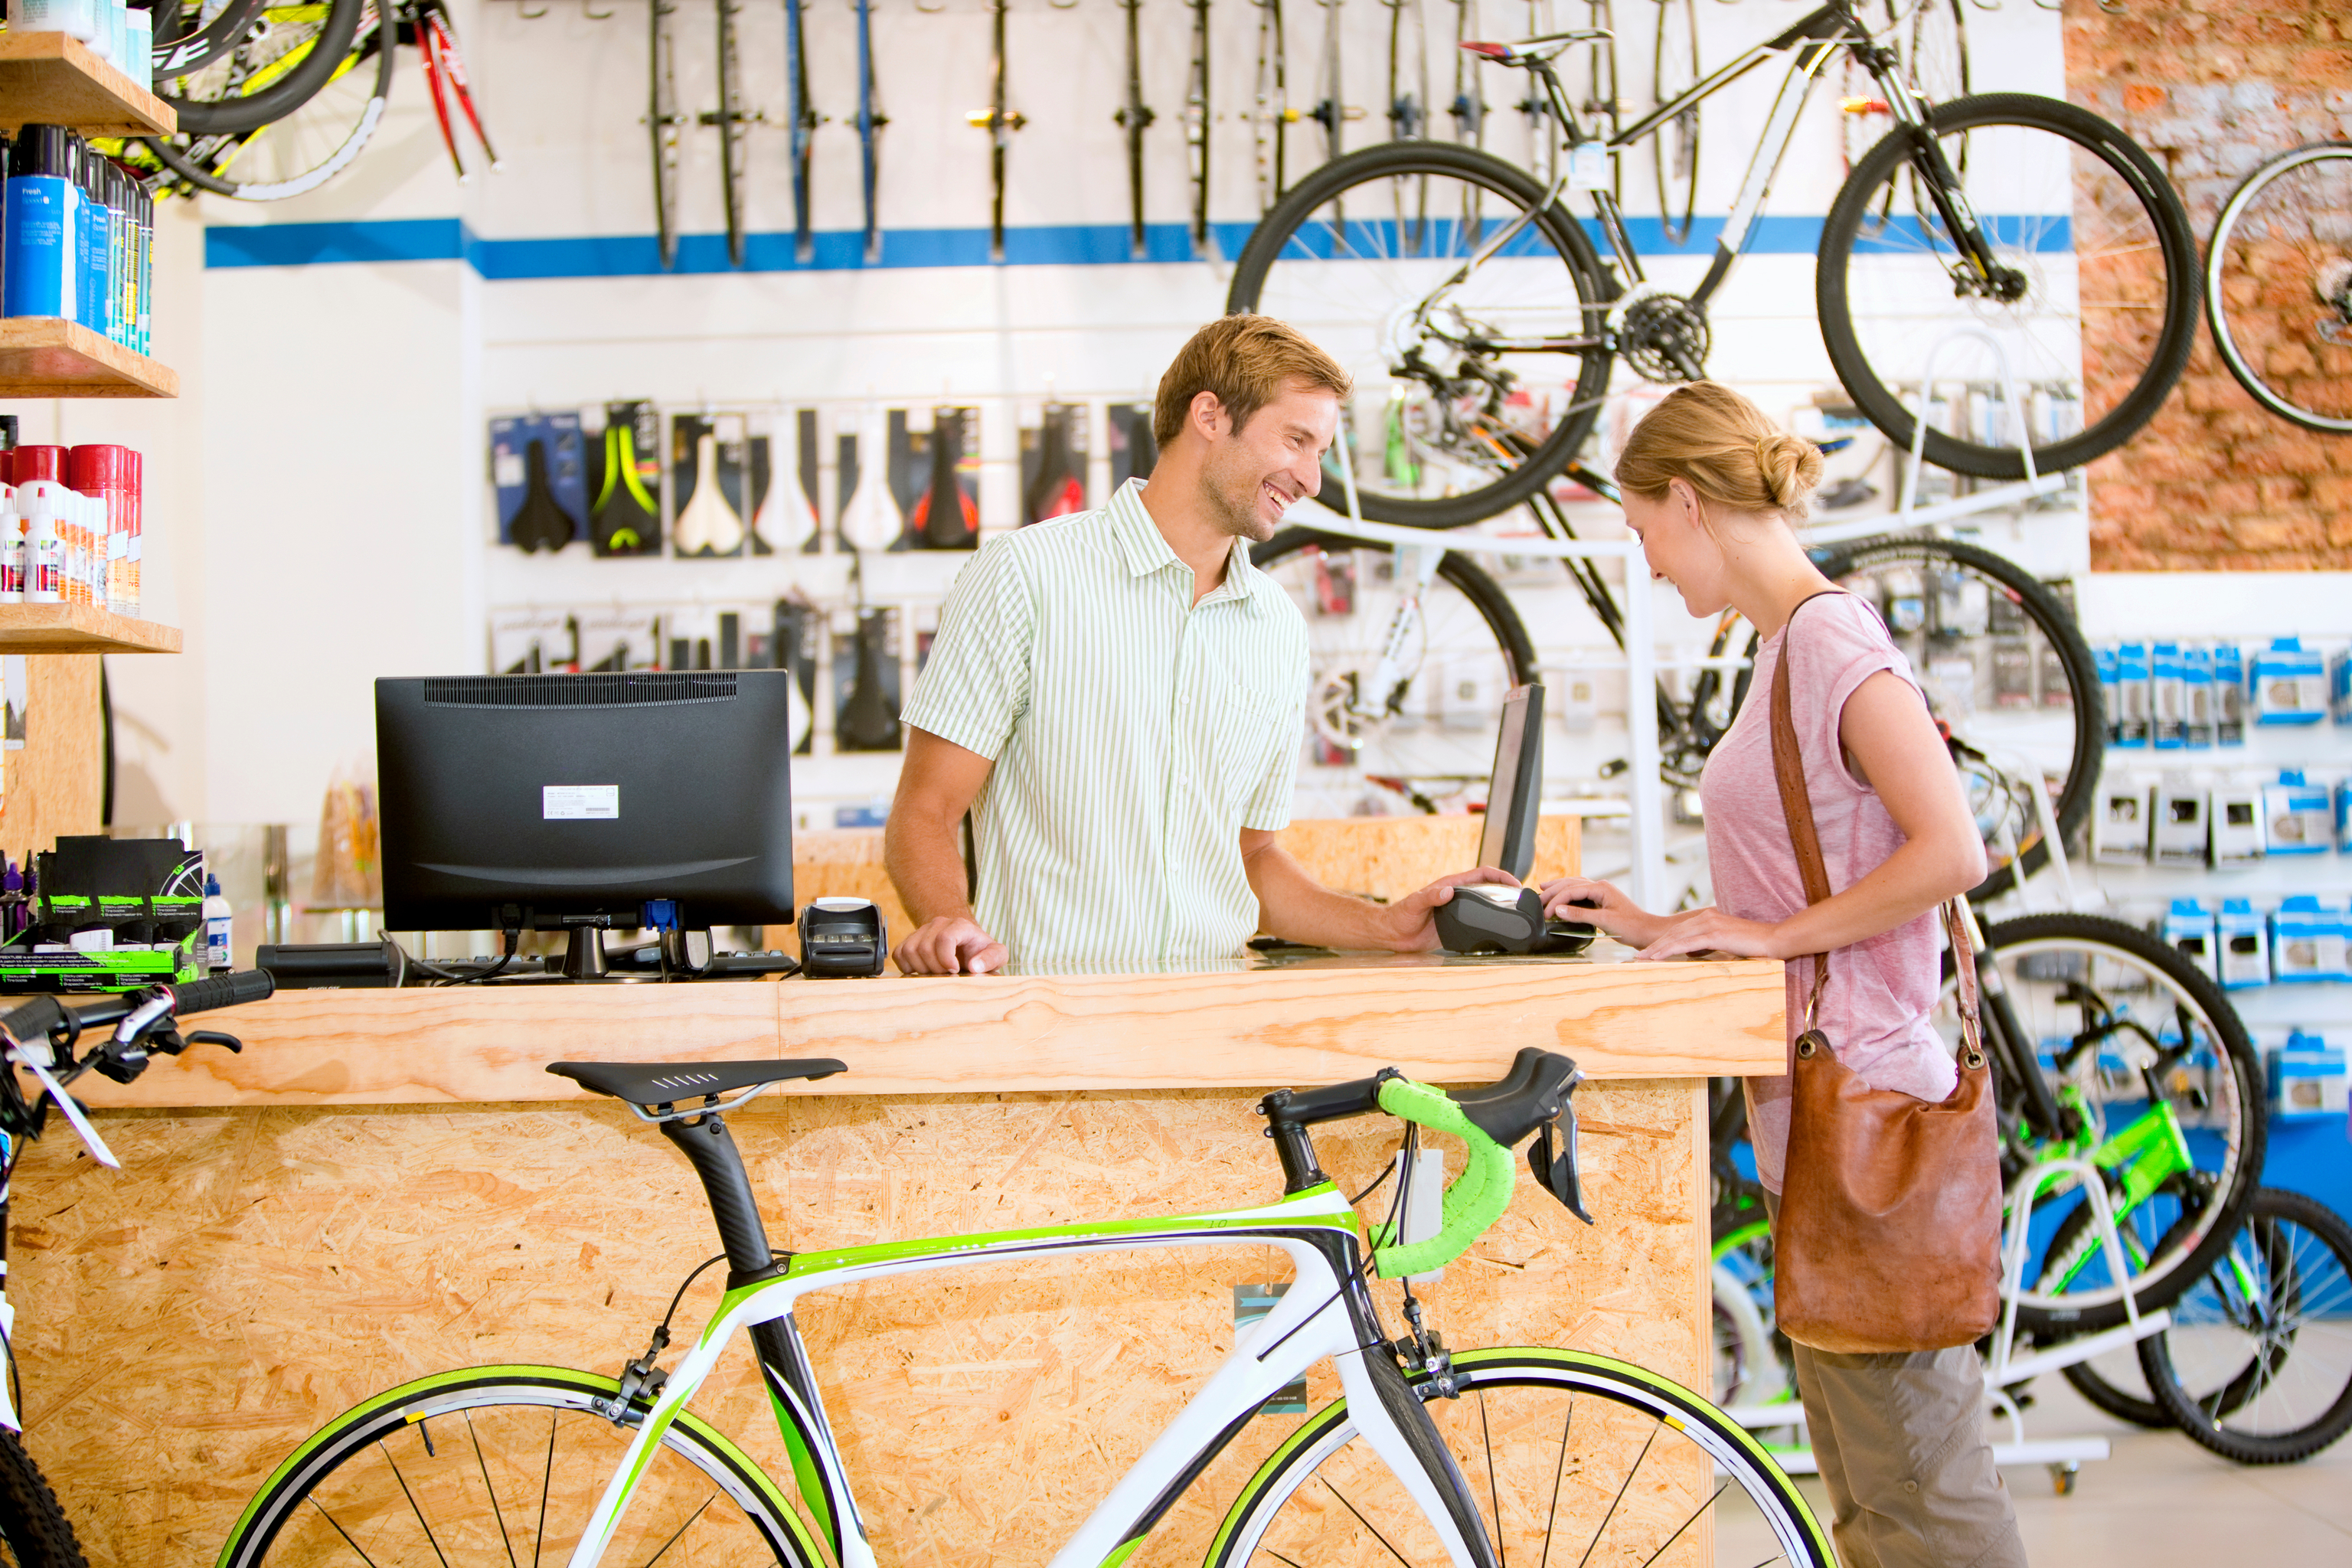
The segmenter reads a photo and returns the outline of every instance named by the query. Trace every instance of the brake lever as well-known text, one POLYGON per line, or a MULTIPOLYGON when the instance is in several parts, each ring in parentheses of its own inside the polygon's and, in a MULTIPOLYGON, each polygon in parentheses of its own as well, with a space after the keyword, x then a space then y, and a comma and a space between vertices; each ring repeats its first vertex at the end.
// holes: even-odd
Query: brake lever
POLYGON ((1596 1224, 1582 1202, 1577 1163, 1578 1123, 1572 1102, 1565 1102, 1557 1119, 1543 1125, 1529 1148, 1528 1163, 1535 1178, 1571 1213, 1589 1226, 1596 1224), (1558 1151, 1555 1142, 1555 1129, 1565 1123, 1565 1152, 1558 1151))
POLYGON ((207 1030, 201 1030, 193 1033, 186 1037, 186 1044, 220 1046, 234 1053, 242 1053, 242 1043, 237 1037, 222 1032, 207 1030))

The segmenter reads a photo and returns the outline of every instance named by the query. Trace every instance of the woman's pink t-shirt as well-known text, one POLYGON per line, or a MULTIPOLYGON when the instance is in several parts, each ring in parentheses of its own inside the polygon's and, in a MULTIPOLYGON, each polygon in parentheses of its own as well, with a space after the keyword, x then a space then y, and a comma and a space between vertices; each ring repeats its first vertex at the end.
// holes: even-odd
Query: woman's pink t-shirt
MULTIPOLYGON (((1906 840, 1876 793, 1848 772, 1838 732, 1843 708, 1865 679, 1880 670, 1892 671, 1916 689, 1916 679, 1875 613, 1854 594, 1815 596, 1792 617, 1791 711, 1830 888, 1841 892, 1878 867, 1906 840)), ((1957 1084, 1957 1068, 1929 1019, 1940 984, 1940 948, 1932 911, 1833 954, 1817 1021, 1842 1063, 1875 1089, 1898 1090, 1940 1103, 1957 1084)), ((1738 918, 1778 922, 1806 907, 1807 900, 1773 772, 1769 715, 1771 685, 1791 630, 1788 626, 1759 647, 1748 699, 1706 763, 1700 782, 1716 907, 1738 918)), ((1781 1189, 1792 1091, 1789 1077, 1749 1079, 1750 1131, 1761 1182, 1775 1193, 1781 1189)), ((1801 1033, 1814 966, 1809 958, 1787 963, 1786 1001, 1790 1043, 1801 1033)))

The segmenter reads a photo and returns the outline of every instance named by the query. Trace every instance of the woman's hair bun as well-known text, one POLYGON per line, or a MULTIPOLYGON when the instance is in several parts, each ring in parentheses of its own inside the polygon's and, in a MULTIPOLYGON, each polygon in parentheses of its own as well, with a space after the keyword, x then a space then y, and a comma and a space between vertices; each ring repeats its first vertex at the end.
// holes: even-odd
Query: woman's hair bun
POLYGON ((1675 479, 1686 483, 1711 506, 1746 513, 1779 513, 1792 523, 1804 519, 1807 497, 1822 478, 1824 458, 1814 444, 1783 432, 1744 395, 1718 383, 1701 381, 1680 385, 1662 398, 1628 435, 1615 464, 1615 476, 1625 489, 1653 500, 1663 500, 1675 479))
POLYGON ((1776 432, 1759 437, 1755 446, 1763 489, 1775 508, 1796 517, 1802 516, 1810 492, 1819 484, 1825 465, 1822 453, 1813 443, 1786 433, 1776 432))

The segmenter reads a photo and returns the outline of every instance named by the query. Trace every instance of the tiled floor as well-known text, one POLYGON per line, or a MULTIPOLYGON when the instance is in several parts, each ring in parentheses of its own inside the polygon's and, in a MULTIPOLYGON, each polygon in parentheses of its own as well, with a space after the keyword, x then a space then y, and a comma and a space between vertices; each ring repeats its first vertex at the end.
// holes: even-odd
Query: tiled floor
MULTIPOLYGON (((2296 1466, 2241 1468, 2173 1433, 2147 1431, 2115 1421, 2083 1402, 2062 1379, 2049 1376, 2033 1384, 2034 1406, 2025 1414, 2029 1439, 2096 1434, 2111 1439, 2112 1458, 2083 1464, 2072 1496, 2056 1496, 2046 1470, 2039 1466, 2006 1469, 2031 1561, 2039 1568, 2270 1568, 2273 1564, 2335 1568, 2352 1563, 2352 1437, 2296 1466)), ((1800 1483, 1822 1518, 1828 1514, 1817 1479, 1800 1483)))

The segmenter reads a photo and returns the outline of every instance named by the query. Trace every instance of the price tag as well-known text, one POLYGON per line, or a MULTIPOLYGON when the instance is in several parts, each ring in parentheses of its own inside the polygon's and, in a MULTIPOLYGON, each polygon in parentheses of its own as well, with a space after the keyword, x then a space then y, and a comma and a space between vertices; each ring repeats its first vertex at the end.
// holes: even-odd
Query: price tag
POLYGON ((1597 190, 1612 184, 1609 150, 1605 143, 1595 141, 1578 143, 1570 151, 1569 172, 1569 187, 1577 190, 1597 190))

